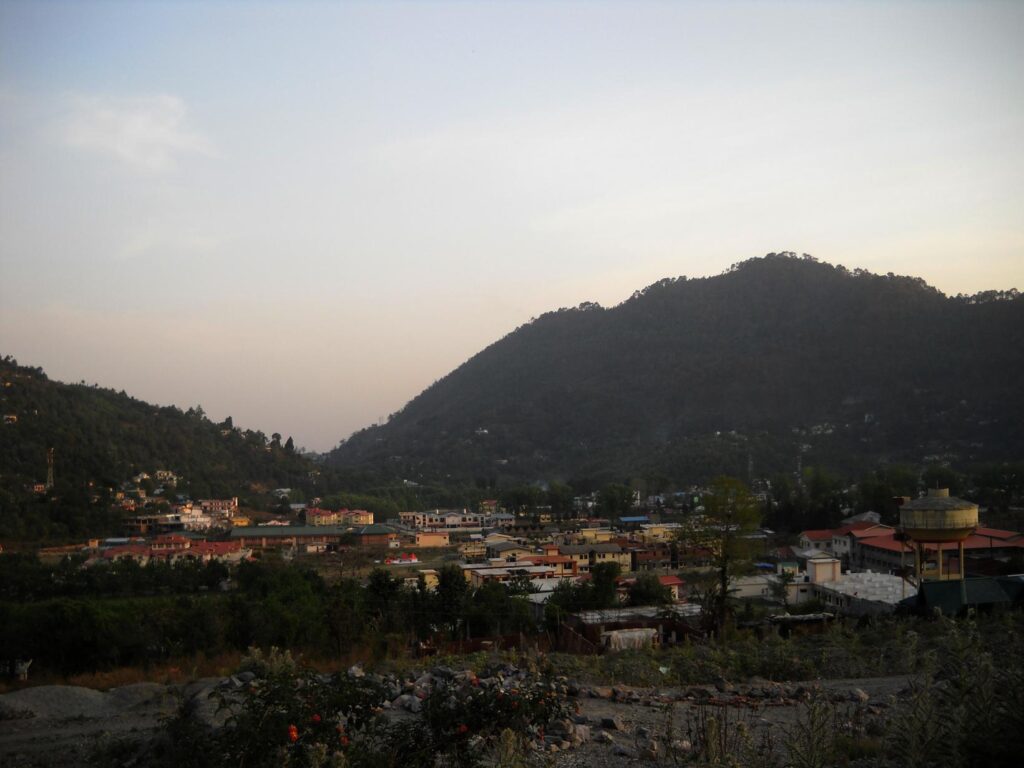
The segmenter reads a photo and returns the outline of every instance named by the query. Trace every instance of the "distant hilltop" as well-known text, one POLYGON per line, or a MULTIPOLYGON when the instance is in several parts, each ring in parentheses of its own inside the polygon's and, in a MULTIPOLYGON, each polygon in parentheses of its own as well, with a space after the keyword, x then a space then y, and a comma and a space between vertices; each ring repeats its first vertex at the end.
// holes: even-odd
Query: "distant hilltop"
POLYGON ((9 356, 0 360, 0 539, 37 540, 120 532, 124 505, 114 504, 116 491, 128 479, 153 491, 165 485, 196 498, 266 495, 260 489, 300 483, 305 487, 318 466, 294 449, 291 439, 235 427, 230 418, 218 424, 209 420, 199 406, 183 411, 173 406, 158 407, 109 389, 81 384, 66 384, 48 379, 42 369, 21 365, 9 356), (49 476, 48 453, 54 448, 53 470, 49 476))
POLYGON ((384 424, 359 431, 328 456, 328 463, 342 467, 379 467, 411 481, 447 478, 493 482, 570 481, 584 486, 645 476, 693 480, 726 473, 740 477, 795 468, 802 460, 852 471, 882 461, 961 463, 1024 457, 1024 399, 1020 383, 1024 372, 1024 303, 1016 289, 949 298, 919 278, 852 271, 791 253, 771 254, 735 265, 723 275, 703 279, 670 278, 654 283, 612 309, 589 303, 549 312, 494 343, 417 396, 384 424))

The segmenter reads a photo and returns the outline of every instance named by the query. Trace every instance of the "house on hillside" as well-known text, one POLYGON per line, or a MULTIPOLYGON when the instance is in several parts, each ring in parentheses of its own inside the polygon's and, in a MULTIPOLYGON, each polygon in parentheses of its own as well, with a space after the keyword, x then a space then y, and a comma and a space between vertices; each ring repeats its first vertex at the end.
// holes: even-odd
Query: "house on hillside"
POLYGON ((538 554, 530 554, 519 558, 516 562, 523 565, 536 565, 549 566, 553 568, 557 576, 578 576, 578 570, 577 562, 571 557, 554 554, 536 555, 538 554))
POLYGON ((860 521, 845 525, 833 531, 831 550, 832 554, 849 564, 853 551, 855 542, 861 539, 879 536, 892 535, 894 529, 890 526, 864 521, 860 521))
POLYGON ((650 570, 678 570, 679 564, 678 551, 668 544, 661 543, 637 547, 632 547, 628 549, 631 559, 630 570, 634 572, 650 570))
POLYGON ((486 555, 487 559, 495 560, 514 561, 522 559, 534 554, 533 548, 513 541, 501 541, 486 545, 486 555))
POLYGON ((355 510, 343 509, 338 511, 339 525, 352 526, 362 526, 371 525, 375 523, 374 513, 366 510, 355 510))
POLYGON ((340 522, 339 517, 339 513, 335 511, 317 508, 307 508, 304 513, 304 517, 306 525, 313 526, 337 526, 340 522))
POLYGON ((799 536, 799 549, 806 550, 812 549, 827 552, 831 552, 833 533, 832 529, 819 529, 815 530, 806 530, 801 532, 799 536))
POLYGON ((617 563, 622 571, 628 571, 631 567, 631 555, 618 544, 612 543, 594 543, 594 544, 560 545, 557 552, 561 555, 570 557, 577 561, 577 568, 580 573, 586 573, 595 565, 603 563, 617 563))
POLYGON ((366 547, 374 547, 397 548, 401 545, 398 534, 389 526, 378 524, 364 526, 356 531, 355 535, 358 545, 366 547))

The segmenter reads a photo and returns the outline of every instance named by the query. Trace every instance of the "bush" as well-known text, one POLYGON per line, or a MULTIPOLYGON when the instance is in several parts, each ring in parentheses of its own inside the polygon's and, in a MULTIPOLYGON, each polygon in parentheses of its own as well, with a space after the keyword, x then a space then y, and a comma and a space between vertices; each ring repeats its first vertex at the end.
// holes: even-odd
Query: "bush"
POLYGON ((195 718, 195 700, 187 704, 165 727, 165 748, 153 757, 152 764, 196 768, 218 765, 243 765, 248 768, 344 766, 352 768, 433 768, 440 756, 446 766, 478 766, 490 753, 515 754, 511 743, 524 744, 543 737, 544 728, 554 720, 567 718, 570 711, 560 687, 541 675, 531 675, 512 688, 481 687, 475 675, 437 682, 429 693, 423 692, 420 718, 387 718, 383 705, 391 693, 377 676, 320 675, 299 665, 289 653, 272 649, 267 655, 253 649, 240 670, 253 676, 243 690, 217 694, 221 712, 227 715, 223 727, 210 729, 195 718), (507 729, 513 737, 501 735, 507 729))

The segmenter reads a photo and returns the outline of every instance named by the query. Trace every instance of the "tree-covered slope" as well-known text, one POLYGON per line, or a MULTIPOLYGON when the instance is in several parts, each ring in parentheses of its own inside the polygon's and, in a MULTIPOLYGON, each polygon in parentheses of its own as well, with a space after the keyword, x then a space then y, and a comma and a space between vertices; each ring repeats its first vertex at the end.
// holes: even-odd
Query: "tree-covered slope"
POLYGON ((62 533, 118 531, 120 515, 107 512, 106 493, 138 473, 167 469, 185 478, 180 490, 196 498, 244 495, 254 489, 304 485, 314 465, 286 444, 253 431, 244 431, 208 420, 199 408, 184 412, 174 407, 157 407, 116 392, 82 384, 65 384, 48 379, 41 369, 21 366, 8 357, 0 361, 0 410, 5 420, 0 426, 0 535, 19 537, 55 537, 62 533), (30 492, 27 487, 47 480, 47 448, 55 449, 55 486, 46 499, 30 492))
POLYGON ((795 466, 798 455, 849 469, 882 459, 915 460, 934 454, 959 462, 977 458, 1019 458, 1022 454, 1022 374, 1024 370, 1024 303, 1015 292, 949 298, 915 278, 852 271, 789 254, 773 254, 738 265, 723 275, 701 279, 667 279, 654 284, 612 309, 589 304, 544 315, 495 343, 419 395, 383 425, 358 432, 331 455, 330 462, 345 466, 388 465, 403 476, 581 480, 654 474, 690 480, 723 472, 745 475, 751 460, 757 473, 795 466))

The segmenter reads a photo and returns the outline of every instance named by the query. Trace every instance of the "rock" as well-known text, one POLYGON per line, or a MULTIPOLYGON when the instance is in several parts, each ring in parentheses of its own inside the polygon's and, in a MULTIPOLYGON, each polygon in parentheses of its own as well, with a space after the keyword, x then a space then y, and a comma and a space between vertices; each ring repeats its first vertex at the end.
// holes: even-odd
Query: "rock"
POLYGON ((871 697, 863 689, 855 688, 850 694, 850 701, 861 703, 867 703, 871 697))
POLYGON ((607 687, 594 687, 590 689, 590 694, 592 698, 608 700, 612 699, 613 695, 612 689, 607 687))
POLYGON ((404 710, 410 712, 419 712, 422 706, 421 701, 418 697, 410 694, 404 694, 391 701, 391 708, 398 710, 404 710))
POLYGON ((692 745, 689 739, 678 739, 671 742, 671 748, 673 753, 678 755, 692 750, 692 745))
POLYGON ((632 758, 636 756, 634 750, 624 745, 616 744, 612 750, 612 754, 621 757, 632 758))
POLYGON ((238 673, 235 677, 244 683, 248 683, 253 681, 256 677, 255 673, 251 671, 245 671, 238 673))
POLYGON ((650 730, 646 727, 642 726, 638 726, 635 731, 635 734, 638 739, 646 739, 650 737, 650 730))
POLYGON ((640 751, 640 756, 645 759, 650 760, 658 760, 660 753, 660 745, 656 740, 652 740, 641 746, 640 751))
POLYGON ((731 692, 734 690, 734 686, 729 682, 725 680, 720 678, 714 685, 717 690, 722 693, 731 692))
POLYGON ((362 678, 366 675, 361 665, 357 664, 352 666, 348 669, 347 673, 350 678, 362 678))
POLYGON ((605 731, 599 731, 596 736, 595 739, 598 743, 609 744, 613 743, 615 741, 609 732, 605 731))
POLYGON ((577 745, 583 744, 589 742, 591 737, 589 725, 575 725, 573 732, 573 742, 577 745))
POLYGON ((418 689, 425 689, 433 687, 434 678, 430 673, 426 673, 415 680, 414 686, 418 689))
POLYGON ((601 727, 607 730, 611 730, 626 731, 626 724, 620 715, 616 715, 611 717, 602 718, 601 727))
POLYGON ((546 732, 559 739, 563 735, 570 735, 574 728, 574 724, 569 720, 558 720, 549 724, 546 732))

